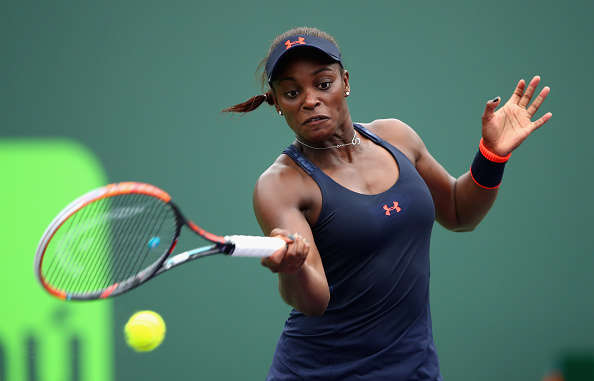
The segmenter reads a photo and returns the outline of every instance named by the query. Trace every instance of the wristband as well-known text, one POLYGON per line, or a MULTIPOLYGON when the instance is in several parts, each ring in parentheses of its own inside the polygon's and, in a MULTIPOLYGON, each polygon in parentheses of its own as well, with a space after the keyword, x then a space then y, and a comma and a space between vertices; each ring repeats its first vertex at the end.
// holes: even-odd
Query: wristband
POLYGON ((481 187, 487 189, 495 189, 500 186, 506 162, 510 159, 511 153, 504 157, 496 155, 496 154, 490 151, 484 146, 483 139, 481 139, 479 146, 479 150, 476 155, 470 169, 471 176, 475 183, 481 187))

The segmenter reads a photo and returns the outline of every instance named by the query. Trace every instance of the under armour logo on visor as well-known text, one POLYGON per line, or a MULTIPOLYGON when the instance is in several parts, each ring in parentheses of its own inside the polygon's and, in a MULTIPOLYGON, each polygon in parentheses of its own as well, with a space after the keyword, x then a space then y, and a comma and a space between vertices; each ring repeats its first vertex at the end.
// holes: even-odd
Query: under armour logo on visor
POLYGON ((286 50, 292 47, 293 45, 298 44, 306 44, 305 41, 306 40, 302 37, 298 37, 298 40, 294 42, 292 42, 289 40, 286 41, 285 44, 287 46, 286 50))
POLYGON ((385 209, 385 214, 389 216, 392 214, 390 212, 395 210, 396 212, 400 212, 401 210, 402 209, 398 206, 398 202, 394 201, 392 207, 388 207, 387 204, 383 206, 384 211, 385 209))

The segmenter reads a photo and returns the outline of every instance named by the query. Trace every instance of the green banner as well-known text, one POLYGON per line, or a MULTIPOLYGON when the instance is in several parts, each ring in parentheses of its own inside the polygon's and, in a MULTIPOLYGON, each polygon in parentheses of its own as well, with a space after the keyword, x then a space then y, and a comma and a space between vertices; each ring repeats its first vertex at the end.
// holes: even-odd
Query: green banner
POLYGON ((2 311, 0 315, 0 381, 86 381, 97 380, 108 381, 114 379, 112 301, 80 302, 65 302, 51 296, 44 291, 34 276, 33 261, 36 247, 45 229, 60 210, 81 194, 105 184, 106 177, 102 168, 95 156, 79 144, 66 140, 30 140, 7 139, 0 141, 0 176, 2 183, 0 194, 0 241, 3 247, 2 262, 0 269, 0 304, 2 311))

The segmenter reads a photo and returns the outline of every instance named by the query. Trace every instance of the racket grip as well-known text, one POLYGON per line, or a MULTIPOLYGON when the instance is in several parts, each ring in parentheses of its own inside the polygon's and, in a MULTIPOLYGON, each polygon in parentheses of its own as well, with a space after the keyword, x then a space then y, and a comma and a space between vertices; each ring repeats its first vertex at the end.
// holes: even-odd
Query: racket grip
POLYGON ((286 246, 286 242, 280 238, 274 237, 244 236, 246 235, 231 235, 224 238, 235 245, 235 249, 231 254, 231 256, 252 257, 268 257, 280 249, 286 246))

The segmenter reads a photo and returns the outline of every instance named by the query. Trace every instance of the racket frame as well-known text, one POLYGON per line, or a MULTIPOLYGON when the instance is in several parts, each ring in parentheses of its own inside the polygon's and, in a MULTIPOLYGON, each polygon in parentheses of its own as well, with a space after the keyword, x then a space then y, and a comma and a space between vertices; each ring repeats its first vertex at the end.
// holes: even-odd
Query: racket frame
POLYGON ((234 238, 239 236, 220 236, 210 233, 184 217, 179 208, 172 202, 169 194, 153 185, 135 182, 122 182, 107 185, 89 192, 79 197, 62 210, 49 225, 42 236, 37 248, 34 263, 34 272, 41 285, 51 294, 58 298, 65 300, 84 300, 103 299, 124 293, 144 283, 155 276, 181 264, 191 260, 217 254, 232 255, 235 249, 234 238), (137 193, 152 196, 167 204, 173 209, 176 220, 176 227, 172 241, 169 247, 159 259, 138 273, 101 290, 86 292, 69 293, 52 286, 45 278, 42 271, 42 265, 45 252, 54 235, 64 223, 68 219, 82 208, 96 201, 113 196, 137 193), (213 245, 196 248, 170 257, 178 241, 181 229, 185 225, 196 234, 213 243, 213 245))

